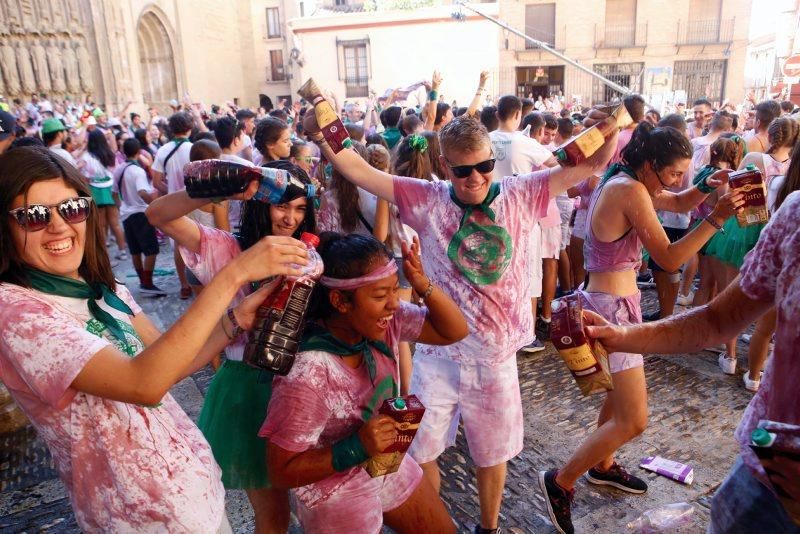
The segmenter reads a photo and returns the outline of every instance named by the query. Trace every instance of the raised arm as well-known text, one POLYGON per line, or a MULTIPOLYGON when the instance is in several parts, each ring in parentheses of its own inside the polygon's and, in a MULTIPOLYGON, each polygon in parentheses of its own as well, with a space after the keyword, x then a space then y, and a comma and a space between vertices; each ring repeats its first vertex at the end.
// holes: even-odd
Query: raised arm
POLYGON ((582 163, 573 167, 563 167, 559 169, 551 170, 549 178, 550 196, 554 197, 576 185, 588 177, 605 168, 612 156, 616 148, 618 132, 607 138, 603 146, 590 157, 582 163))
MULTIPOLYGON (((709 193, 703 191, 697 186, 691 186, 680 193, 675 193, 668 191, 661 191, 653 200, 654 207, 658 210, 668 211, 678 213, 685 213, 692 210, 708 198, 709 193)), ((706 179, 707 186, 715 188, 727 184, 728 176, 732 171, 727 169, 718 171, 706 179)))
POLYGON ((476 115, 479 106, 485 89, 485 85, 488 79, 489 75, 489 71, 482 71, 480 74, 479 83, 478 87, 476 91, 475 95, 469 105, 467 110, 465 114, 471 117, 476 115))
POLYGON ((434 127, 439 92, 442 80, 441 74, 437 71, 434 71, 433 73, 427 100, 425 107, 425 116, 424 129, 427 130, 432 131, 434 127))

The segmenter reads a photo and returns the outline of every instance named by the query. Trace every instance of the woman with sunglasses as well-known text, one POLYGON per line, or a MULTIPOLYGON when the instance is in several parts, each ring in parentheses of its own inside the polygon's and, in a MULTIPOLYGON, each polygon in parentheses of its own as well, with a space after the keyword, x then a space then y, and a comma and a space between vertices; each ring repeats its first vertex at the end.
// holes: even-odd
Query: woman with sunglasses
MULTIPOLYGON (((630 141, 621 154, 622 161, 609 168, 592 195, 587 214, 585 245, 585 266, 589 276, 588 286, 579 292, 583 307, 600 315, 616 325, 641 323, 640 293, 635 282, 644 246, 654 260, 668 271, 675 271, 701 248, 743 204, 741 194, 732 192, 721 197, 709 215, 681 239, 671 243, 659 221, 656 209, 680 213, 690 211, 701 203, 718 186, 726 183, 728 170, 721 170, 709 175, 697 185, 678 194, 666 190, 680 183, 691 162, 692 148, 688 139, 672 127, 656 128, 644 120, 634 131, 630 141)), ((614 389, 608 392, 598 418, 598 427, 583 443, 562 468, 539 472, 539 483, 551 520, 559 533, 573 533, 570 507, 577 479, 585 473, 589 483, 614 487, 637 495, 647 491, 646 483, 628 472, 614 460, 615 450, 645 431, 648 416, 647 395, 642 354, 612 352, 607 356, 614 389)), ((604 114, 594 111, 597 118, 604 114)))
MULTIPOLYGON (((255 527, 258 534, 269 532, 286 532, 289 521, 288 491, 272 489, 266 466, 266 442, 256 435, 265 417, 270 396, 272 375, 243 363, 245 339, 239 338, 224 350, 226 359, 215 375, 207 392, 198 422, 222 470, 222 479, 226 489, 245 489, 255 514, 255 527)), ((253 180, 247 192, 229 200, 243 201, 240 233, 236 234, 198 224, 186 216, 205 203, 208 199, 192 199, 184 190, 154 200, 146 212, 151 223, 175 241, 186 264, 204 285, 265 236, 299 237, 302 232, 315 232, 316 224, 312 199, 290 192, 274 205, 251 199, 259 183, 253 180)), ((310 183, 308 176, 298 167, 284 160, 265 163, 265 167, 284 169, 306 185, 310 183)), ((235 287, 234 304, 239 302, 252 291, 249 284, 235 287)))
POLYGON ((305 245, 286 236, 262 239, 218 274, 172 328, 162 335, 123 286, 115 281, 100 228, 98 214, 79 171, 45 149, 19 148, 0 157, 0 277, 0 377, 47 444, 70 497, 78 526, 86 532, 231 532, 226 517, 220 471, 202 434, 167 392, 177 382, 206 364, 229 343, 237 327, 250 327, 267 289, 226 311, 239 286, 270 276, 301 272, 292 263, 307 263, 305 245))

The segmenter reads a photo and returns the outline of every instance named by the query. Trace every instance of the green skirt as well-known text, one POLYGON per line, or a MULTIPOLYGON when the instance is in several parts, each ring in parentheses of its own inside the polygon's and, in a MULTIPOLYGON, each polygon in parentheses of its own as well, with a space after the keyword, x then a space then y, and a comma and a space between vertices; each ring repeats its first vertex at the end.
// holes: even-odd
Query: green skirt
POLYGON ((252 367, 242 362, 226 360, 217 372, 210 385, 197 423, 209 443, 215 458, 222 471, 222 480, 226 489, 259 489, 271 487, 268 476, 266 460, 266 440, 257 435, 266 417, 268 403, 271 395, 272 374, 252 367))
POLYGON ((107 206, 114 206, 115 202, 113 196, 111 187, 95 187, 90 185, 90 189, 92 197, 95 203, 98 207, 107 206))
POLYGON ((705 254, 708 256, 714 257, 739 269, 743 264, 745 255, 752 250, 759 238, 761 232, 765 225, 760 224, 744 227, 740 227, 735 217, 730 217, 723 226, 724 232, 719 232, 707 243, 705 254))

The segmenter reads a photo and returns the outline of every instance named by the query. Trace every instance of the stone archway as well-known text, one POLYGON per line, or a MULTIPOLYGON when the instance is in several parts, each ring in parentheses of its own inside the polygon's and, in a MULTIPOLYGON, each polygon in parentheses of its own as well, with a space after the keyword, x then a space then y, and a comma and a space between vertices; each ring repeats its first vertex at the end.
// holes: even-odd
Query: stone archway
POLYGON ((147 11, 140 17, 137 29, 137 36, 141 66, 143 97, 145 104, 164 107, 172 99, 178 99, 178 89, 175 62, 172 43, 166 27, 161 18, 153 11, 147 11))

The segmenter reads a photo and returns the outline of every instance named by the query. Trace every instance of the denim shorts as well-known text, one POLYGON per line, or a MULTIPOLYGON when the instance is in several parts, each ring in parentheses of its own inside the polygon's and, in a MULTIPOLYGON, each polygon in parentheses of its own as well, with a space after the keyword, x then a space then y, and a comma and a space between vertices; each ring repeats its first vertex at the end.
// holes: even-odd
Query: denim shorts
POLYGON ((794 524, 780 502, 772 491, 755 478, 739 456, 728 475, 714 496, 711 507, 711 523, 708 529, 708 534, 747 534, 759 532, 796 534, 800 533, 800 527, 794 524))

